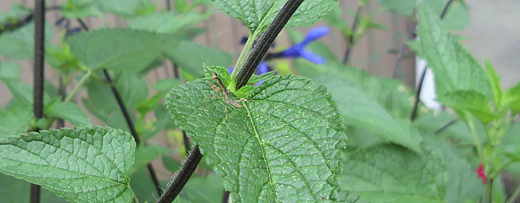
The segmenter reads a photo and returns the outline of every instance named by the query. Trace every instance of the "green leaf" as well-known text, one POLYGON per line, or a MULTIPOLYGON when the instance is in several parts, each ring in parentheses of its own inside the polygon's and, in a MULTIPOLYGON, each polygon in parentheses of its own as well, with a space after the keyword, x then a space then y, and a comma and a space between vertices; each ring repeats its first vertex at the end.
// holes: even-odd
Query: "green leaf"
POLYGON ((180 30, 191 26, 206 19, 212 15, 212 12, 201 13, 193 11, 188 13, 178 14, 169 12, 167 13, 155 13, 135 18, 129 21, 129 28, 143 30, 160 33, 167 33, 171 34, 176 32, 180 30))
POLYGON ((70 45, 71 52, 89 68, 96 70, 102 68, 113 70, 126 71, 139 71, 147 67, 158 55, 167 50, 174 49, 178 42, 173 35, 159 34, 151 32, 120 28, 112 29, 101 29, 88 32, 84 32, 70 37, 66 40, 70 45))
POLYGON ((377 135, 385 141, 401 145, 417 152, 421 152, 419 145, 421 138, 417 132, 411 126, 409 122, 394 119, 384 108, 371 97, 348 82, 337 76, 330 74, 320 74, 314 78, 317 82, 326 86, 340 105, 339 108, 346 124, 368 131, 377 135))
POLYGON ((38 133, 33 133, 4 141, 0 141, 0 171, 4 173, 42 186, 72 202, 131 202, 134 195, 129 186, 129 173, 134 157, 135 143, 130 135, 122 131, 109 128, 96 127, 92 129, 68 129, 45 131, 38 133))
POLYGON ((86 114, 77 104, 68 102, 58 102, 45 109, 46 116, 47 115, 51 117, 60 118, 61 118, 69 122, 76 127, 92 127, 92 123, 88 116, 86 114))
POLYGON ((182 69, 197 77, 202 77, 204 72, 202 68, 203 64, 214 66, 230 67, 233 62, 233 56, 230 54, 213 48, 184 40, 180 42, 179 46, 165 51, 166 56, 174 63, 178 65, 182 69))
POLYGON ((483 95, 488 99, 491 99, 492 95, 487 77, 481 66, 447 30, 441 23, 437 14, 429 7, 427 3, 421 3, 418 9, 418 14, 420 18, 418 28, 418 38, 420 43, 412 47, 420 49, 417 51, 421 56, 426 58, 429 66, 433 71, 435 75, 436 93, 441 94, 452 91, 463 90, 472 90, 483 95))
MULTIPOLYGON (((130 185, 139 201, 140 202, 157 202, 158 197, 156 196, 158 195, 155 189, 155 185, 153 181, 150 177, 150 173, 148 172, 147 168, 140 168, 140 169, 133 173, 131 178, 130 185)), ((163 188, 167 188, 168 186, 166 182, 167 181, 160 181, 161 183, 161 187, 163 188)), ((175 198, 178 199, 180 198, 175 198)))
POLYGON ((20 75, 21 67, 17 63, 11 62, 3 62, 5 63, 0 63, 0 80, 6 81, 9 80, 18 80, 20 79, 20 75))
POLYGON ((137 12, 138 10, 141 6, 143 1, 141 0, 112 0, 108 1, 104 0, 96 0, 98 5, 106 12, 108 12, 113 14, 118 15, 124 18, 128 18, 137 16, 137 12))
POLYGON ((410 16, 413 13, 416 3, 417 0, 376 0, 380 5, 383 8, 394 13, 406 16, 410 16))
POLYGON ((16 102, 4 111, 0 111, 0 139, 3 139, 12 136, 20 134, 27 131, 35 115, 32 112, 32 106, 30 106, 20 102, 16 102))
POLYGON ((224 188, 222 178, 218 176, 214 175, 207 175, 209 176, 201 177, 193 176, 183 189, 180 196, 185 198, 187 202, 200 203, 214 203, 216 199, 221 201, 224 188), (202 187, 205 190, 201 190, 202 187))
POLYGON ((486 67, 486 71, 493 95, 494 106, 498 107, 502 105, 502 99, 503 95, 502 90, 500 84, 500 79, 498 75, 496 73, 494 68, 491 63, 487 60, 485 62, 486 67))
POLYGON ((72 19, 80 19, 88 17, 95 16, 93 17, 103 18, 104 15, 99 8, 95 0, 68 0, 62 7, 62 13, 65 18, 72 19))
MULTIPOLYGON (((24 83, 19 80, 10 80, 6 82, 6 84, 11 94, 18 100, 23 102, 28 105, 32 106, 33 102, 33 88, 30 84, 24 83)), ((50 97, 45 91, 44 93, 44 104, 48 104, 50 101, 50 97)))
MULTIPOLYGON (((437 98, 440 102, 447 106, 455 109, 461 111, 469 111, 480 120, 485 123, 486 123, 498 117, 499 116, 492 112, 491 107, 486 97, 480 93, 475 91, 455 91, 453 92, 448 92, 438 95, 437 98)), ((464 117, 464 114, 459 116, 464 117)))
POLYGON ((345 161, 344 171, 340 179, 340 184, 343 189, 360 195, 361 200, 372 202, 398 203, 403 202, 465 202, 469 200, 478 201, 484 190, 484 185, 473 172, 472 168, 466 159, 462 158, 452 146, 429 137, 424 137, 424 154, 420 155, 397 146, 388 144, 376 146, 365 150, 357 150, 348 153, 348 157, 345 161))
MULTIPOLYGON (((0 24, 4 24, 7 22, 11 22, 17 19, 21 16, 27 15, 31 13, 31 11, 30 9, 25 7, 20 3, 14 3, 12 9, 11 9, 7 12, 0 12, 0 24)), ((0 30, 1 32, 1 28, 0 30)))
POLYGON ((137 149, 135 155, 135 161, 133 165, 132 166, 132 173, 136 171, 142 167, 147 165, 148 164, 152 161, 159 157, 159 156, 168 154, 170 151, 169 149, 158 145, 154 145, 152 146, 142 146, 137 149))
MULTIPOLYGON (((0 44, 3 46, 0 46, 0 55, 10 58, 19 59, 26 59, 34 57, 34 22, 31 22, 16 30, 8 33, 4 33, 0 35, 0 44)), ((51 23, 45 22, 45 43, 49 44, 51 39, 53 35, 54 28, 51 23)))
POLYGON ((426 151, 423 156, 400 147, 393 145, 380 145, 366 150, 359 150, 349 153, 347 158, 344 163, 343 173, 340 177, 340 184, 343 189, 360 195, 361 200, 372 202, 385 202, 389 203, 394 202, 443 202, 444 196, 446 189, 445 181, 448 177, 445 166, 438 152, 426 151))
POLYGON ((182 129, 200 146, 201 150, 218 175, 224 178, 224 184, 227 190, 233 193, 233 200, 237 202, 270 202, 283 201, 292 202, 315 201, 330 197, 336 185, 336 177, 339 172, 340 162, 340 150, 344 145, 345 136, 342 130, 342 124, 338 110, 326 88, 300 76, 283 75, 274 77, 264 82, 248 97, 252 101, 243 103, 243 108, 236 108, 219 99, 209 96, 217 94, 209 87, 210 79, 199 79, 172 89, 165 102, 175 123, 182 129))
POLYGON ((509 88, 508 89, 504 91, 503 98, 503 105, 502 103, 503 108, 510 108, 512 112, 513 115, 515 115, 519 113, 520 111, 520 82, 513 87, 509 88))
MULTIPOLYGON (((216 7, 227 13, 231 16, 237 18, 244 23, 246 27, 250 30, 250 33, 259 33, 265 30, 272 22, 275 17, 279 12, 287 0, 266 0, 262 1, 248 0, 212 0, 216 7)), ((337 0, 315 0, 311 1, 304 1, 288 22, 286 27, 291 27, 293 26, 302 27, 311 25, 318 21, 322 16, 326 15, 333 6, 337 6, 337 0)))

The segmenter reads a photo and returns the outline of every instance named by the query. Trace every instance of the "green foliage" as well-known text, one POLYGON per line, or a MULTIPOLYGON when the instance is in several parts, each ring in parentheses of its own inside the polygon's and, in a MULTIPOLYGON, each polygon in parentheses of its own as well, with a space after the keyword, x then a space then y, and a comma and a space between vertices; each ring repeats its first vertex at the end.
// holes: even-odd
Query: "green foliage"
POLYGON ((470 165, 463 159, 448 144, 429 139, 425 143, 422 155, 411 153, 405 149, 394 145, 379 145, 368 149, 350 152, 345 162, 344 173, 340 178, 340 184, 342 189, 359 194, 362 200, 373 202, 404 202, 464 202, 468 199, 478 200, 478 191, 482 191, 483 187, 475 175, 468 173, 471 169, 470 165))
MULTIPOLYGON (((0 46, 0 55, 10 58, 19 59, 26 59, 34 57, 34 23, 32 22, 12 32, 6 33, 0 33, 0 44, 3 46, 0 46)), ((49 23, 45 23, 45 39, 47 45, 50 41, 53 35, 53 26, 49 23)))
POLYGON ((129 28, 149 31, 159 33, 167 33, 171 34, 188 27, 194 24, 204 20, 211 16, 211 12, 202 13, 194 12, 190 12, 185 14, 167 13, 155 13, 135 18, 129 21, 129 28))
POLYGON ((126 71, 139 71, 143 69, 161 53, 175 47, 178 42, 173 36, 166 34, 159 34, 152 32, 117 28, 119 29, 102 29, 78 34, 71 37, 66 41, 70 44, 72 53, 89 68, 95 70, 103 68, 111 70, 126 71))
MULTIPOLYGON (((271 23, 280 10, 287 1, 285 0, 267 0, 263 1, 247 0, 212 0, 216 7, 227 13, 231 16, 236 18, 243 22, 250 31, 250 33, 260 33, 266 29, 271 23)), ((328 12, 333 6, 337 4, 338 0, 316 0, 312 1, 304 1, 288 22, 286 26, 289 27, 295 26, 299 27, 312 25, 328 12)))
POLYGON ((263 83, 247 97, 251 102, 242 103, 243 108, 239 109, 211 97, 215 92, 210 88, 208 79, 197 80, 174 89, 169 93, 166 103, 175 122, 197 143, 218 174, 224 178, 226 189, 234 194, 233 200, 239 202, 274 201, 301 201, 318 200, 323 197, 329 198, 336 184, 336 176, 339 172, 339 150, 343 145, 345 137, 342 131, 340 119, 335 104, 323 86, 312 83, 310 80, 294 76, 274 76, 263 83), (278 91, 289 87, 290 91, 278 91), (184 105, 188 101, 191 105, 184 105), (310 102, 307 98, 313 98, 310 102))
POLYGON ((182 40, 177 47, 170 49, 165 51, 166 56, 174 63, 178 65, 183 70, 195 76, 199 77, 203 76, 203 72, 202 65, 219 66, 228 67, 232 65, 233 61, 233 57, 231 54, 212 48, 208 46, 202 45, 196 43, 182 40))
POLYGON ((103 14, 95 1, 96 0, 69 0, 63 5, 62 10, 62 12, 63 16, 69 19, 79 19, 92 16, 94 17, 103 18, 103 14))
POLYGON ((0 110, 0 139, 7 138, 9 136, 13 136, 21 133, 26 132, 34 116, 30 108, 32 107, 20 102, 16 102, 5 110, 0 110))
POLYGON ((92 123, 88 117, 85 113, 77 104, 68 102, 59 102, 51 105, 47 108, 45 110, 45 114, 51 117, 57 118, 61 118, 69 122, 76 127, 92 127, 92 123))
POLYGON ((94 128, 83 128, 43 131, 39 133, 32 133, 7 140, 0 141, 0 172, 43 186, 70 201, 77 202, 99 201, 130 202, 133 197, 133 193, 129 186, 129 172, 134 159, 135 143, 130 135, 122 131, 108 128, 98 127, 94 128))

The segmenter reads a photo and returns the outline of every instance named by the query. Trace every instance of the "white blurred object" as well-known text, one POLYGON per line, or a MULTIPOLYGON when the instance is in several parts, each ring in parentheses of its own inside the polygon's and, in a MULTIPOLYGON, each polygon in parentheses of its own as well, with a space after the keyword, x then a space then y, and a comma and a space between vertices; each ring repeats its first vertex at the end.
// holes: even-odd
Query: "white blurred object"
MULTIPOLYGON (((424 79, 420 96, 420 100, 428 109, 435 110, 441 110, 442 106, 440 103, 435 100, 436 96, 434 78, 433 72, 429 69, 428 69, 424 78, 424 79)), ((427 65, 426 60, 416 57, 416 82, 416 86, 418 86, 421 76, 423 72, 427 65)))

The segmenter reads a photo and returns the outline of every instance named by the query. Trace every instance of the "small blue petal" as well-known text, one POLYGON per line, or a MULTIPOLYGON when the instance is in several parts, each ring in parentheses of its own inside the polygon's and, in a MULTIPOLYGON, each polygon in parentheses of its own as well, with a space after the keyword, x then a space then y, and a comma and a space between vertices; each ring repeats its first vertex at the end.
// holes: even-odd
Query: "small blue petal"
POLYGON ((234 69, 234 67, 232 67, 228 68, 229 75, 230 73, 231 75, 234 69))
POLYGON ((304 46, 309 43, 318 39, 328 34, 329 34, 330 31, 328 27, 317 27, 315 28, 314 28, 308 32, 305 38, 300 44, 303 44, 304 46))
POLYGON ((282 52, 281 55, 282 57, 291 58, 297 58, 301 56, 301 53, 304 49, 303 50, 304 46, 305 45, 297 44, 282 52))
POLYGON ((248 39, 248 37, 242 37, 241 41, 240 42, 241 45, 245 45, 248 39))
POLYGON ((263 61, 259 64, 258 68, 258 72, 257 74, 259 75, 270 71, 268 70, 270 69, 266 62, 263 62, 263 61))
POLYGON ((318 64, 322 64, 326 62, 326 59, 323 58, 313 53, 306 50, 303 50, 301 53, 301 57, 307 60, 308 60, 313 63, 318 64))

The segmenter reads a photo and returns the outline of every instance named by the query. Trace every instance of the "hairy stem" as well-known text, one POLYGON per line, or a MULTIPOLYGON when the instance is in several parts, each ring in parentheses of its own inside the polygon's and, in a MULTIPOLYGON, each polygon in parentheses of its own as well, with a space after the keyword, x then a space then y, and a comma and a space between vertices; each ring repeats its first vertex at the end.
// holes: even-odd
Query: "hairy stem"
MULTIPOLYGON (((35 41, 34 50, 34 64, 33 97, 33 112, 36 119, 39 119, 43 117, 44 101, 44 56, 45 46, 44 42, 45 38, 45 0, 35 0, 35 28, 34 43, 35 41)), ((40 201, 41 186, 33 184, 31 184, 30 195, 30 203, 39 203, 40 201)), ((36 129, 37 132, 40 129, 36 129)))
POLYGON ((254 48, 248 56, 243 66, 239 71, 236 78, 236 90, 240 89, 242 86, 246 85, 249 79, 256 69, 259 64, 266 54, 269 48, 276 38, 281 31, 295 12, 303 2, 303 0, 288 0, 264 33, 260 37, 254 48))
POLYGON ((172 183, 165 192, 159 199, 158 203, 170 203, 175 199, 189 179, 195 170, 203 156, 200 152, 198 145, 195 145, 193 149, 187 158, 181 169, 175 177, 172 183))

